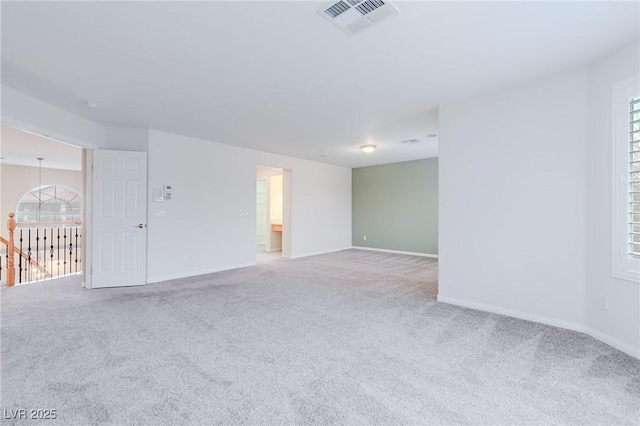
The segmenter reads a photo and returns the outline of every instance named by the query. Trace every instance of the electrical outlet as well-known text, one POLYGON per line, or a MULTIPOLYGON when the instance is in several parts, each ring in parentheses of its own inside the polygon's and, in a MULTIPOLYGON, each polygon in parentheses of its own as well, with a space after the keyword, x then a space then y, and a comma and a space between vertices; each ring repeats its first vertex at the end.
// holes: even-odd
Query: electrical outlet
POLYGON ((609 310, 609 304, 608 297, 605 295, 600 295, 599 298, 599 305, 600 309, 607 311, 609 310))
POLYGON ((365 234, 363 237, 364 242, 365 241, 367 240, 367 236, 365 234))

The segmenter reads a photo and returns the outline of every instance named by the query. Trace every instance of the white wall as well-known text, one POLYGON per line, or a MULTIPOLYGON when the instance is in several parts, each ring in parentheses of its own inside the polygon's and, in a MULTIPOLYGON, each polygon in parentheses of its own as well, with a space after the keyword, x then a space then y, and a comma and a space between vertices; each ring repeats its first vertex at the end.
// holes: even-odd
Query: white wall
POLYGON ((255 187, 257 165, 263 165, 290 169, 292 176, 292 194, 291 198, 292 224, 291 256, 295 258, 320 253, 350 248, 351 218, 351 169, 246 149, 152 130, 149 134, 149 189, 158 188, 165 184, 173 185, 173 200, 160 203, 149 201, 148 242, 148 281, 152 282, 256 264, 255 243, 255 187))
POLYGON ((488 94, 440 108, 440 265, 439 300, 464 306, 496 312, 586 332, 630 354, 640 357, 640 288, 638 284, 612 278, 611 271, 611 100, 613 83, 638 72, 639 46, 635 44, 597 63, 514 88, 488 94), (598 294, 610 296, 609 312, 598 309, 598 294))
POLYGON ((2 123, 14 127, 44 136, 47 135, 53 139, 68 143, 79 147, 118 150, 147 152, 149 130, 140 128, 116 127, 105 127, 4 85, 1 85, 1 113, 2 123))
POLYGON ((282 232, 275 232, 271 230, 271 224, 279 224, 283 227, 290 225, 283 222, 283 212, 284 208, 283 199, 284 189, 283 185, 284 177, 281 173, 280 175, 271 176, 269 179, 268 191, 269 201, 268 226, 269 237, 269 251, 276 250, 282 250, 282 232))
POLYGON ((440 232, 440 267, 439 300, 481 305, 548 319, 571 326, 585 324, 585 272, 586 128, 585 123, 587 74, 585 70, 577 70, 521 87, 494 93, 440 109, 440 232))
POLYGON ((105 130, 105 144, 107 149, 112 150, 148 152, 149 133, 149 129, 120 127, 107 127, 105 130))
POLYGON ((1 103, 2 123, 41 135, 47 135, 54 139, 69 143, 80 147, 91 148, 103 148, 105 144, 105 131, 104 127, 57 107, 3 85, 1 89, 1 103))
POLYGON ((611 145, 612 127, 612 86, 616 83, 640 72, 640 44, 633 44, 595 63, 589 69, 590 88, 589 93, 590 107, 588 120, 589 126, 588 148, 587 201, 587 311, 589 327, 599 333, 603 339, 617 345, 627 345, 630 352, 633 348, 640 353, 640 296, 640 284, 618 279, 612 277, 612 151, 611 145), (609 297, 609 312, 598 308, 598 298, 601 294, 609 297))

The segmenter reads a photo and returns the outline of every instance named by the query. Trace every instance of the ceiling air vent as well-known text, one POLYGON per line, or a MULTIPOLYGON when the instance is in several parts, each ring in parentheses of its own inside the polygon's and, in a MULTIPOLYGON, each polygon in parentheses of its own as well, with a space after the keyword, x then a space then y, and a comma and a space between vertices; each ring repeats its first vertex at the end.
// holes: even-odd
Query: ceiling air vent
POLYGON ((388 17, 398 13, 398 9, 387 0, 341 0, 336 3, 332 3, 329 7, 326 7, 318 11, 318 13, 348 34, 352 35, 388 17))
POLYGON ((350 8, 344 1, 340 1, 332 6, 325 10, 325 14, 326 13, 333 18, 335 18, 346 11, 350 8))

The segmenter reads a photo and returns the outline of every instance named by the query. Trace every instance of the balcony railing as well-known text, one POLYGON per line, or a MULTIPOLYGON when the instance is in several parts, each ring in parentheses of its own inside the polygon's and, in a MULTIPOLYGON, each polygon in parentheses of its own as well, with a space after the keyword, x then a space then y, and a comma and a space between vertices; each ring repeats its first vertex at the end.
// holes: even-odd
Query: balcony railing
POLYGON ((82 269, 82 223, 77 221, 71 222, 37 222, 19 223, 14 220, 14 214, 10 212, 7 227, 9 234, 9 239, 0 238, 0 258, 0 281, 4 281, 7 286, 44 280, 81 273, 82 269))

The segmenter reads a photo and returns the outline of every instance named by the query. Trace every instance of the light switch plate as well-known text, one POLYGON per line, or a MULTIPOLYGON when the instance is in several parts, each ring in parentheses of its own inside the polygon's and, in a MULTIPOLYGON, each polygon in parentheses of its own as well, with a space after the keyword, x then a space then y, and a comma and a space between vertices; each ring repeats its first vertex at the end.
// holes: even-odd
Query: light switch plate
POLYGON ((162 189, 154 188, 153 191, 153 201, 156 202, 160 202, 164 201, 164 194, 162 189))

